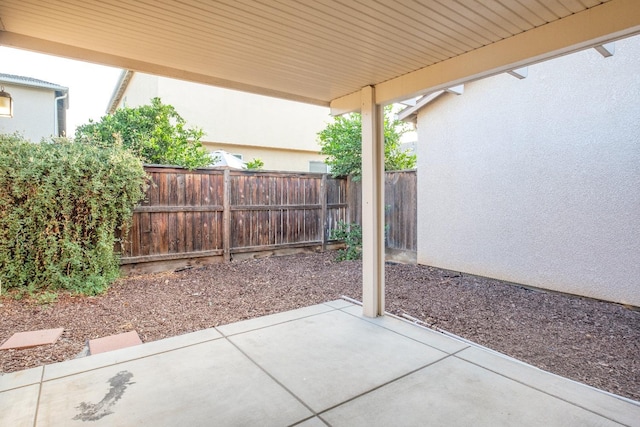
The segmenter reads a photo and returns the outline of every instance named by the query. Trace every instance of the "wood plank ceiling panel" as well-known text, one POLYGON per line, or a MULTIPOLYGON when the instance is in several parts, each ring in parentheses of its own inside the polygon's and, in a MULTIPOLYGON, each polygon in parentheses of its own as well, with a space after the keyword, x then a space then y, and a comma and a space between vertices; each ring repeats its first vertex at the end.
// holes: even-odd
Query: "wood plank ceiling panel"
POLYGON ((492 26, 496 26, 505 30, 509 37, 510 36, 516 34, 525 30, 525 29, 518 26, 518 23, 512 21, 508 15, 509 14, 501 14, 496 10, 500 6, 499 3, 494 2, 490 2, 486 5, 482 2, 478 0, 462 0, 461 3, 465 4, 469 10, 476 14, 481 16, 488 20, 492 26))
POLYGON ((601 0, 580 0, 582 5, 586 8, 590 8, 598 5, 602 3, 601 0))
POLYGON ((569 11, 573 13, 577 13, 585 9, 585 7, 581 0, 560 0, 560 3, 564 5, 569 11))
MULTIPOLYGON (((270 28, 282 35, 289 48, 304 52, 310 51, 311 47, 325 50, 335 57, 353 52, 354 48, 358 48, 357 59, 373 63, 379 61, 374 51, 363 42, 336 37, 336 31, 314 20, 310 22, 298 9, 283 10, 281 15, 276 15, 272 10, 278 5, 270 0, 267 4, 256 2, 246 7, 255 9, 261 16, 271 19, 270 28)), ((402 63, 412 56, 401 56, 395 52, 387 58, 386 63, 402 63)))
POLYGON ((458 2, 445 3, 451 9, 455 17, 456 15, 464 17, 467 20, 475 23, 494 35, 493 41, 497 41, 513 35, 503 28, 494 24, 488 19, 481 14, 477 13, 474 8, 474 1, 462 1, 458 2))
MULTIPOLYGON (((363 41, 350 39, 345 36, 338 37, 339 25, 334 28, 329 28, 316 22, 304 22, 301 17, 286 11, 286 21, 282 23, 283 15, 278 16, 279 20, 274 19, 271 25, 278 31, 282 31, 285 38, 286 48, 295 55, 295 51, 310 52, 320 49, 324 52, 319 56, 310 54, 310 58, 314 58, 318 66, 332 69, 337 72, 343 71, 350 74, 353 68, 350 64, 339 60, 345 55, 352 55, 353 60, 363 64, 367 67, 378 64, 382 72, 389 72, 396 66, 407 63, 407 61, 416 61, 408 48, 404 51, 390 52, 385 61, 381 63, 375 49, 373 49, 363 41), (313 34, 308 33, 312 30, 313 34)), ((254 3, 254 9, 259 8, 261 16, 268 16, 274 8, 260 4, 257 8, 254 3)))
POLYGON ((544 7, 539 8, 539 3, 528 1, 526 3, 521 1, 515 1, 507 4, 506 6, 523 19, 525 20, 535 27, 538 27, 558 18, 552 14, 544 7))
MULTIPOLYGON (((332 48, 342 52, 353 50, 353 46, 374 52, 367 37, 354 31, 350 27, 352 26, 340 5, 329 2, 329 7, 323 8, 316 1, 307 6, 303 3, 274 1, 269 0, 254 2, 245 0, 248 7, 256 7, 256 3, 261 4, 261 11, 267 11, 275 8, 282 7, 281 11, 287 14, 290 19, 287 24, 300 28, 309 33, 310 37, 314 38, 321 34, 332 44, 332 48)), ((407 48, 401 48, 396 55, 405 58, 412 58, 412 51, 407 48)))
POLYGON ((560 18, 570 15, 572 12, 566 7, 562 4, 560 0, 541 0, 542 3, 547 7, 556 15, 560 18))
POLYGON ((561 18, 542 2, 542 0, 518 0, 517 4, 518 3, 523 7, 531 11, 534 15, 539 17, 545 23, 552 22, 561 18))
POLYGON ((466 51, 470 50, 478 46, 490 43, 490 39, 486 38, 480 33, 470 28, 473 24, 470 20, 466 26, 438 12, 437 7, 431 8, 411 0, 401 0, 396 3, 395 8, 407 18, 409 25, 413 25, 416 29, 420 29, 426 26, 430 27, 438 31, 440 35, 450 39, 451 43, 457 44, 466 51))
POLYGON ((448 3, 448 6, 437 1, 426 3, 425 4, 413 2, 412 0, 399 0, 408 7, 412 7, 422 16, 427 16, 450 27, 456 33, 464 37, 470 38, 478 43, 485 45, 500 39, 500 37, 490 30, 476 22, 450 8, 455 5, 448 3))
POLYGON ((508 6, 502 4, 496 0, 477 0, 485 7, 494 11, 497 15, 510 21, 522 31, 528 30, 536 26, 542 25, 547 22, 542 20, 534 14, 527 10, 521 9, 519 14, 513 10, 520 4, 515 1, 513 4, 509 3, 508 6), (537 24, 533 22, 537 17, 537 24))
POLYGON ((213 81, 226 81, 303 98, 326 102, 356 91, 366 84, 377 84, 480 48, 600 4, 601 0, 399 0, 392 2, 376 0, 160 0, 1 0, 0 5, 0 29, 9 33, 111 55, 145 64, 157 64, 161 69, 182 70, 195 76, 210 76, 213 81))

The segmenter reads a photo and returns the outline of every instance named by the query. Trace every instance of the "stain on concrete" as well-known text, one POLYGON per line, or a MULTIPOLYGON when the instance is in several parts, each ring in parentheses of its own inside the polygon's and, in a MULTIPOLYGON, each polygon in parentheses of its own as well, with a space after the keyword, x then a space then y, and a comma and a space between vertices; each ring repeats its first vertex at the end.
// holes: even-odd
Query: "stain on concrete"
POLYGON ((121 371, 109 380, 110 389, 103 399, 97 403, 82 402, 75 408, 80 410, 80 413, 73 418, 73 420, 90 421, 97 421, 105 416, 113 413, 112 408, 115 404, 123 395, 128 386, 135 383, 130 381, 133 376, 133 374, 127 371, 121 371))

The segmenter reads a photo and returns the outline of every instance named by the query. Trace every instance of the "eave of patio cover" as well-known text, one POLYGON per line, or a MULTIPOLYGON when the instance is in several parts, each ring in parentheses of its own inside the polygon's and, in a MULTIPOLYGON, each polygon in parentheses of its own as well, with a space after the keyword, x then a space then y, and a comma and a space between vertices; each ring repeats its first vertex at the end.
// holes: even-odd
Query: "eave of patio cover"
MULTIPOLYGON (((375 84, 377 105, 385 105, 494 75, 581 50, 640 33, 640 4, 634 0, 612 0, 600 5, 532 29, 463 54, 386 81, 375 84)), ((332 114, 337 115, 360 110, 360 91, 330 101, 332 114)))
MULTIPOLYGON (((82 16, 85 10, 117 13, 117 6, 128 9, 148 7, 148 24, 156 20, 156 35, 170 43, 178 37, 186 50, 194 51, 182 33, 208 35, 210 31, 179 25, 173 14, 156 14, 157 9, 175 7, 175 3, 163 2, 144 4, 115 1, 89 2, 68 11, 79 15, 60 23, 50 19, 51 4, 32 0, 8 0, 0 5, 0 45, 10 46, 261 94, 322 105, 330 105, 334 114, 361 110, 363 114, 363 299, 365 316, 376 316, 384 313, 384 251, 383 168, 380 106, 505 71, 640 32, 640 9, 637 0, 611 0, 598 5, 599 0, 513 0, 501 3, 489 1, 456 1, 447 4, 483 21, 483 28, 490 33, 504 35, 466 50, 462 46, 473 42, 471 35, 458 32, 447 39, 452 23, 437 13, 429 14, 432 24, 411 28, 413 40, 422 41, 424 66, 418 67, 409 54, 417 45, 399 43, 398 35, 393 33, 394 43, 389 44, 379 37, 379 25, 387 29, 402 23, 402 17, 380 14, 364 14, 349 2, 326 0, 312 4, 283 2, 279 8, 295 8, 301 20, 317 27, 310 35, 323 43, 311 44, 303 51, 299 42, 296 49, 288 49, 278 34, 264 34, 266 39, 256 39, 255 44, 271 40, 277 45, 272 53, 283 60, 281 64, 269 55, 263 55, 248 43, 234 45, 239 49, 235 57, 233 49, 223 49, 228 61, 239 64, 235 69, 215 60, 221 53, 217 51, 198 67, 188 61, 197 59, 197 52, 185 53, 169 49, 165 54, 155 45, 146 50, 131 44, 119 44, 106 37, 92 41, 86 39, 110 31, 110 24, 99 14, 93 16, 94 28, 86 26, 90 15, 82 16), (340 31, 357 35, 358 44, 366 55, 359 60, 346 42, 340 45, 341 56, 332 54, 324 29, 336 27, 329 18, 317 25, 318 16, 330 16, 331 6, 340 10, 333 18, 349 15, 344 21, 350 27, 340 31), (548 20, 532 25, 521 17, 535 8, 550 16, 548 20), (256 53, 256 72, 236 76, 232 73, 251 61, 251 53, 256 53), (382 48, 386 55, 393 55, 394 49, 403 49, 404 55, 394 56, 394 67, 386 66, 384 57, 376 58, 374 54, 382 48), (335 72, 330 66, 322 73, 318 72, 318 59, 334 61, 335 72), (299 82, 282 78, 296 71, 301 72, 299 82), (173 26, 162 33, 162 18, 173 26), (433 37, 435 27, 446 29, 433 37), (447 50, 453 53, 438 60, 447 50), (489 20, 473 9, 482 10, 489 20), (563 8, 567 13, 551 12, 563 8), (466 37, 463 44, 458 37, 466 37), (50 25, 44 29, 38 25, 50 25)), ((250 0, 243 12, 260 24, 261 14, 270 14, 270 5, 250 0)), ((150 29, 123 26, 119 30, 149 41, 150 29)), ((443 9, 443 1, 425 0, 417 5, 443 9)), ((188 11, 188 6, 208 9, 212 5, 193 0, 182 6, 188 11)), ((192 40, 204 56, 209 53, 203 40, 192 40)), ((291 27, 281 27, 300 35, 301 23, 294 20, 291 27)), ((219 1, 215 5, 228 8, 240 5, 219 1)), ((217 17, 215 8, 208 11, 213 23, 217 17)), ((111 30, 114 38, 122 36, 117 30, 111 30)))
POLYGON ((382 131, 383 127, 382 117, 379 113, 383 105, 440 90, 466 82, 479 79, 624 37, 640 32, 640 6, 632 0, 613 0, 607 3, 473 51, 376 85, 364 87, 361 91, 331 101, 332 114, 342 114, 353 111, 361 111, 363 127, 362 139, 363 261, 363 315, 371 317, 384 315, 384 250, 384 155, 382 131))

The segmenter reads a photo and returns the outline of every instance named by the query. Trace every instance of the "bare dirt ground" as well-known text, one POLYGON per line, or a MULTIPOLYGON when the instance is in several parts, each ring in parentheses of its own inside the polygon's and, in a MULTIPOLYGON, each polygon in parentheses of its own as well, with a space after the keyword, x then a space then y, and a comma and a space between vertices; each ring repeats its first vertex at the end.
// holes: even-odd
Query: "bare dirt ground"
MULTIPOLYGON (((96 297, 61 295, 57 302, 45 305, 3 297, 0 301, 0 344, 16 332, 61 327, 66 330, 55 344, 29 349, 0 351, 0 372, 5 373, 74 358, 82 352, 87 340, 133 330, 138 331, 143 343, 215 326, 337 299, 342 295, 361 300, 361 263, 351 261, 336 263, 331 252, 239 261, 183 271, 131 277, 120 280, 103 295, 96 297)), ((400 315, 408 314, 429 324, 509 355, 551 372, 636 400, 640 400, 640 312, 614 304, 558 294, 530 290, 489 279, 457 274, 423 266, 388 264, 386 268, 386 305, 389 312, 400 315)))

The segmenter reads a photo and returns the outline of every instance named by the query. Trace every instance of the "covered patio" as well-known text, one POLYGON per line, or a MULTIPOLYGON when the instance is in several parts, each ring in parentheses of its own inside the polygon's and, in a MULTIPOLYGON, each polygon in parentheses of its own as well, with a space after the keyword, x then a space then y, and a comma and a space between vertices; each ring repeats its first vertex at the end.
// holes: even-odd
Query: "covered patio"
POLYGON ((584 49, 591 48, 640 32, 640 9, 636 0, 616 0, 400 1, 389 4, 343 0, 262 2, 258 0, 201 2, 196 0, 143 2, 108 0, 45 2, 34 0, 4 0, 0 5, 0 45, 14 47, 330 107, 333 114, 361 111, 363 120, 363 306, 338 301, 0 377, 0 414, 8 425, 72 425, 90 421, 101 425, 256 425, 640 425, 639 404, 557 377, 466 342, 435 333, 384 315, 384 231, 382 106, 584 49))
POLYGON ((597 426, 640 425, 640 406, 635 402, 553 375, 458 338, 441 334, 390 316, 372 318, 363 316, 361 307, 348 300, 337 300, 296 310, 244 321, 132 347, 0 376, 0 411, 4 425, 18 426, 127 425, 172 426, 176 425, 363 426, 412 426, 416 425, 477 426, 597 426))
POLYGON ((588 48, 602 49, 602 45, 640 32, 640 8, 635 0, 513 0, 503 1, 457 0, 444 3, 440 0, 400 1, 388 4, 344 0, 263 2, 259 0, 202 2, 195 0, 180 2, 165 0, 150 3, 113 0, 72 0, 62 3, 27 0, 4 0, 0 6, 0 45, 24 49, 312 104, 328 106, 334 115, 358 111, 362 114, 363 313, 370 317, 384 315, 384 156, 382 116, 384 106, 504 72, 511 72, 528 65, 588 48))

